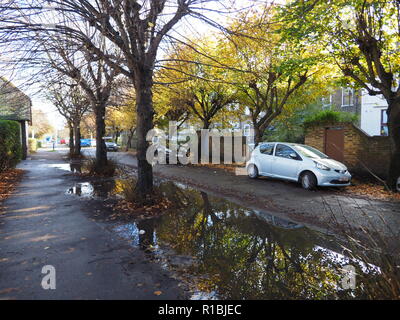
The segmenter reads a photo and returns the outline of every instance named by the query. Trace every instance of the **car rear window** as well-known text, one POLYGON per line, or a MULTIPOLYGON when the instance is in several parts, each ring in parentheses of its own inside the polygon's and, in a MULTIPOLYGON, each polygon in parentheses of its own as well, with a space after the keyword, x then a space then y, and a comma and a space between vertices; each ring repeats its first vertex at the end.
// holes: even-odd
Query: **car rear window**
POLYGON ((260 147, 260 153, 268 155, 272 155, 273 154, 274 144, 262 144, 260 147))

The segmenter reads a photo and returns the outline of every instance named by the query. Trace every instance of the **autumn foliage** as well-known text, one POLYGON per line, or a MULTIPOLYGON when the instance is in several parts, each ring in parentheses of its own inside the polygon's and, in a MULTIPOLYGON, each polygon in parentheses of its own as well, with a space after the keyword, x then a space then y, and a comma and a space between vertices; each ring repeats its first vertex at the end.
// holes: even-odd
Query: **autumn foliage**
POLYGON ((0 203, 13 193, 13 191, 17 182, 21 179, 23 172, 23 170, 17 169, 11 169, 0 173, 0 203))

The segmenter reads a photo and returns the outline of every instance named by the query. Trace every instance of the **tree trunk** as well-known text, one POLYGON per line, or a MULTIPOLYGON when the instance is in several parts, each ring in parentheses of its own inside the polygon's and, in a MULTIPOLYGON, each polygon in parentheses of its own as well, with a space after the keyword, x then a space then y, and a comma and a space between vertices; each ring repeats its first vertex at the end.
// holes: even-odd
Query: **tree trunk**
POLYGON ((76 120, 75 120, 73 125, 74 137, 74 146, 73 157, 80 157, 81 153, 81 144, 80 139, 81 141, 80 125, 80 121, 76 120))
POLYGON ((138 173, 137 188, 136 190, 141 201, 145 201, 147 197, 153 193, 153 169, 151 164, 146 160, 146 154, 149 144, 146 139, 147 134, 153 127, 153 118, 154 114, 152 102, 152 73, 151 69, 146 71, 143 71, 138 75, 135 83, 136 95, 137 126, 137 136, 138 140, 137 145, 138 173))
POLYGON ((106 107, 104 103, 97 103, 94 109, 95 110, 96 126, 96 172, 100 174, 107 165, 107 151, 105 143, 104 138, 106 132, 105 123, 105 111, 106 107))
POLYGON ((394 101, 389 104, 388 113, 388 123, 389 135, 391 143, 391 148, 392 153, 388 175, 387 180, 387 185, 392 191, 396 191, 397 181, 400 176, 400 101, 394 101))
POLYGON ((136 130, 136 128, 134 128, 130 130, 127 142, 126 149, 125 151, 128 151, 130 147, 131 148, 132 148, 132 144, 131 146, 132 142, 133 136, 136 130))
POLYGON ((121 132, 117 127, 115 134, 115 141, 114 141, 116 145, 118 142, 118 140, 120 136, 121 132))
POLYGON ((71 121, 68 121, 69 133, 69 153, 70 157, 73 157, 74 153, 74 132, 73 125, 71 121))
POLYGON ((205 119, 204 121, 203 119, 203 129, 209 129, 210 125, 210 123, 209 119, 205 119))
POLYGON ((259 125, 255 122, 253 122, 254 134, 254 142, 256 147, 261 141, 262 143, 262 136, 263 134, 259 127, 259 125))

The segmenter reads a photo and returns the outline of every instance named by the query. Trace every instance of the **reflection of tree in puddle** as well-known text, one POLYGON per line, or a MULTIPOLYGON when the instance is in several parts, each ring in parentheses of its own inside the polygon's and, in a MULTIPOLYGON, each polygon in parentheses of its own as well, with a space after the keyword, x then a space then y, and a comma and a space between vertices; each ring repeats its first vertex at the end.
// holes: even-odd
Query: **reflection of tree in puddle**
POLYGON ((196 256, 197 264, 192 271, 200 275, 208 275, 199 279, 200 288, 211 290, 216 289, 222 298, 237 299, 288 299, 310 298, 314 299, 331 298, 350 298, 354 293, 360 296, 361 292, 341 291, 337 289, 342 276, 341 269, 348 261, 327 256, 323 250, 317 250, 318 246, 329 245, 329 241, 317 234, 305 228, 299 229, 285 229, 272 226, 259 218, 251 211, 221 199, 210 198, 206 193, 188 189, 183 190, 171 184, 160 185, 161 190, 186 207, 181 210, 174 210, 156 220, 154 225, 148 223, 138 228, 146 231, 147 236, 141 239, 141 244, 153 243, 154 226, 157 229, 157 241, 168 244, 180 255, 196 256))
POLYGON ((70 171, 74 173, 82 173, 82 164, 80 163, 72 163, 71 161, 70 166, 70 171))
POLYGON ((137 227, 139 231, 139 247, 143 250, 148 251, 152 247, 153 247, 155 243, 154 238, 155 224, 155 220, 151 219, 147 219, 141 221, 137 223, 137 227), (143 232, 144 230, 144 233, 140 233, 143 232))
MULTIPOLYGON (((371 298, 366 289, 375 283, 378 275, 359 261, 351 260, 339 253, 342 249, 337 241, 283 219, 252 211, 225 200, 208 196, 206 193, 179 186, 171 182, 162 182, 156 189, 177 206, 159 218, 138 221, 136 232, 145 231, 138 235, 139 247, 148 252, 158 245, 166 244, 174 249, 177 257, 194 257, 196 261, 188 270, 195 275, 197 286, 204 291, 216 290, 221 298, 236 299, 290 299, 365 298, 371 298), (349 263, 357 269, 357 284, 355 290, 340 290, 341 281, 344 274, 342 268, 349 263)), ((133 189, 133 182, 128 180, 128 190, 125 181, 117 181, 113 192, 129 196, 133 189)), ((187 269, 187 265, 182 265, 180 269, 187 269)))
POLYGON ((105 198, 109 196, 113 191, 115 187, 115 181, 113 180, 104 180, 106 181, 97 182, 92 184, 93 186, 93 192, 96 196, 105 198))
POLYGON ((89 197, 96 196, 105 198, 109 196, 113 191, 115 187, 115 180, 108 180, 106 181, 86 182, 82 183, 78 183, 74 186, 68 189, 67 193, 76 195, 82 197, 89 197))

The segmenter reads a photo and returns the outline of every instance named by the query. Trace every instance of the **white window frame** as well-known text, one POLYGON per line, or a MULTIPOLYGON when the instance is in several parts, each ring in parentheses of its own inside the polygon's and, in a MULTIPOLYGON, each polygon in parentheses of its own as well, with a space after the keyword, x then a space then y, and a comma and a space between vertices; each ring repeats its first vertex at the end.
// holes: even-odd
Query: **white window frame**
POLYGON ((330 94, 329 97, 329 103, 325 103, 325 97, 322 98, 322 108, 325 109, 330 109, 332 105, 332 94, 330 94))
POLYGON ((355 90, 353 88, 349 87, 345 88, 342 88, 342 102, 341 106, 342 108, 345 107, 349 107, 354 106, 355 102, 354 104, 355 96, 355 90), (351 90, 351 104, 345 104, 344 101, 344 96, 345 96, 344 94, 345 90, 351 90))

